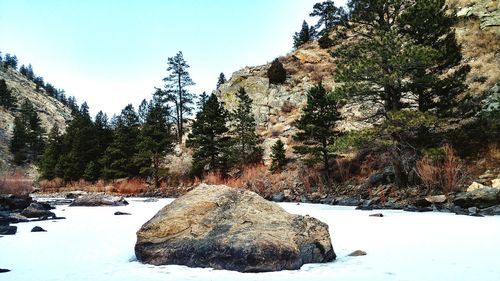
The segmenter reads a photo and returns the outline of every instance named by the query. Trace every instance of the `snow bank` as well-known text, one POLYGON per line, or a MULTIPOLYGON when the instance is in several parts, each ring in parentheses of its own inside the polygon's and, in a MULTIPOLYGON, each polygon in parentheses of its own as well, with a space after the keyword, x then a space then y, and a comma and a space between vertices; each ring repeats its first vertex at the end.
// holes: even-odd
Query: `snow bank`
POLYGON ((0 268, 12 269, 9 273, 0 273, 0 280, 20 280, 62 280, 124 281, 133 280, 263 280, 456 280, 499 280, 498 251, 500 247, 500 217, 469 217, 443 213, 411 213, 399 211, 358 211, 348 207, 286 203, 280 204, 289 212, 313 216, 329 224, 334 248, 338 256, 337 261, 326 264, 306 264, 300 270, 265 273, 242 273, 219 270, 192 268, 181 266, 157 266, 145 265, 135 261, 134 248, 136 238, 135 232, 161 208, 172 200, 164 198, 156 202, 146 202, 142 199, 129 199, 130 205, 121 207, 75 207, 59 206, 54 212, 59 216, 65 216, 67 220, 48 221, 18 224, 18 234, 0 238, 0 268), (347 255, 357 249, 366 251, 369 255, 360 257, 348 257, 347 255), (30 233, 31 229, 37 225, 49 231, 42 233, 30 233), (114 216, 115 211, 130 212, 132 216, 114 216), (369 217, 368 214, 382 212, 384 217, 369 217))

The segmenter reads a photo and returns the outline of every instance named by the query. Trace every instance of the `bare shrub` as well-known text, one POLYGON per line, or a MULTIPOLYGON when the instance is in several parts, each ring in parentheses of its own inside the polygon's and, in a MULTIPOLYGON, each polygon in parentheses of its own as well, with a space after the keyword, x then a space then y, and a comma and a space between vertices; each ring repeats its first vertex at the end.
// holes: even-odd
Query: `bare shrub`
POLYGON ((112 186, 114 186, 113 191, 122 194, 132 195, 146 192, 148 186, 143 180, 139 179, 128 179, 116 183, 112 186))
POLYGON ((17 171, 10 175, 8 174, 0 175, 0 194, 9 194, 25 196, 31 194, 32 188, 33 180, 24 176, 24 175, 21 171, 17 171))

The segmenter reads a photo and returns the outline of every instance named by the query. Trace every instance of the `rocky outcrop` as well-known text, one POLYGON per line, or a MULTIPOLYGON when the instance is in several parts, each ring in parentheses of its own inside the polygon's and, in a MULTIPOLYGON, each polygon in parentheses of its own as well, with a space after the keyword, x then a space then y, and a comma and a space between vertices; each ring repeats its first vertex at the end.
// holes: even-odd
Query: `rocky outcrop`
POLYGON ((474 207, 481 208, 486 208, 491 207, 496 205, 500 205, 500 189, 489 187, 483 187, 470 191, 461 193, 457 195, 453 201, 454 204, 460 207, 465 208, 474 207))
POLYGON ((75 199, 69 206, 88 206, 92 207, 99 206, 124 206, 129 204, 123 197, 104 195, 106 194, 85 194, 75 199))
MULTIPOLYGON (((496 1, 488 0, 475 0, 470 2, 466 7, 460 7, 457 13, 457 17, 477 17, 480 21, 480 25, 481 29, 498 29, 500 26, 500 2, 496 1)), ((500 29, 496 31, 500 33, 500 29)))
POLYGON ((276 204, 268 201, 250 191, 222 186, 211 186, 203 184, 164 207, 151 219, 143 225, 137 233, 135 252, 139 261, 156 265, 173 264, 186 265, 192 267, 208 267, 246 272, 274 271, 288 269, 297 269, 306 263, 316 263, 333 261, 336 256, 332 247, 327 225, 312 217, 289 214, 276 204))

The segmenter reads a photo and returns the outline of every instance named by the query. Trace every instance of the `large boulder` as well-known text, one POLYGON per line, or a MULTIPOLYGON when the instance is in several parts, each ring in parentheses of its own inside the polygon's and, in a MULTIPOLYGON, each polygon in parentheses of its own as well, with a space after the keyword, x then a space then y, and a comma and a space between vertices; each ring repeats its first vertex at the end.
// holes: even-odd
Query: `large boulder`
POLYGON ((92 206, 90 207, 97 206, 123 206, 128 205, 128 202, 122 197, 114 196, 110 196, 102 194, 85 194, 75 199, 69 206, 92 206))
POLYGON ((246 272, 259 272, 298 269, 305 263, 317 263, 333 261, 336 257, 331 242, 328 230, 328 225, 312 217, 289 214, 278 205, 268 201, 250 191, 222 186, 212 186, 203 184, 164 207, 151 219, 143 225, 137 233, 135 252, 139 261, 155 265, 176 264, 194 267, 208 267, 246 272))
POLYGON ((32 202, 30 205, 21 212, 21 215, 27 218, 41 218, 43 219, 54 218, 56 217, 54 213, 50 211, 51 207, 49 205, 42 203, 36 202, 32 202))
POLYGON ((500 189, 493 188, 489 187, 485 187, 477 189, 472 191, 464 192, 457 195, 453 201, 454 204, 463 208, 475 207, 482 208, 487 208, 496 205, 500 205, 500 189))
POLYGON ((32 198, 28 196, 8 195, 0 195, 0 206, 4 206, 6 210, 19 210, 27 208, 32 202, 33 200, 32 198))

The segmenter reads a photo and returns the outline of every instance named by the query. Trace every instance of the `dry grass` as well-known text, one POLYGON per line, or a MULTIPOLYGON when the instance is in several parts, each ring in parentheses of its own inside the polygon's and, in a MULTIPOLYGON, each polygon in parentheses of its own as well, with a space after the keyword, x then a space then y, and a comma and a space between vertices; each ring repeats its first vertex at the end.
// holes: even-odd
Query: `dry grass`
POLYGON ((425 186, 427 187, 428 191, 435 190, 440 190, 446 192, 450 192, 461 191, 462 187, 462 184, 464 184, 468 174, 465 167, 457 156, 451 145, 445 144, 443 147, 444 156, 442 160, 432 160, 427 157, 425 157, 417 162, 416 167, 416 171, 425 186))
POLYGON ((0 175, 0 194, 4 194, 23 195, 21 196, 29 195, 33 189, 32 187, 33 183, 33 180, 24 176, 24 175, 21 171, 17 171, 12 174, 8 174, 0 175))

